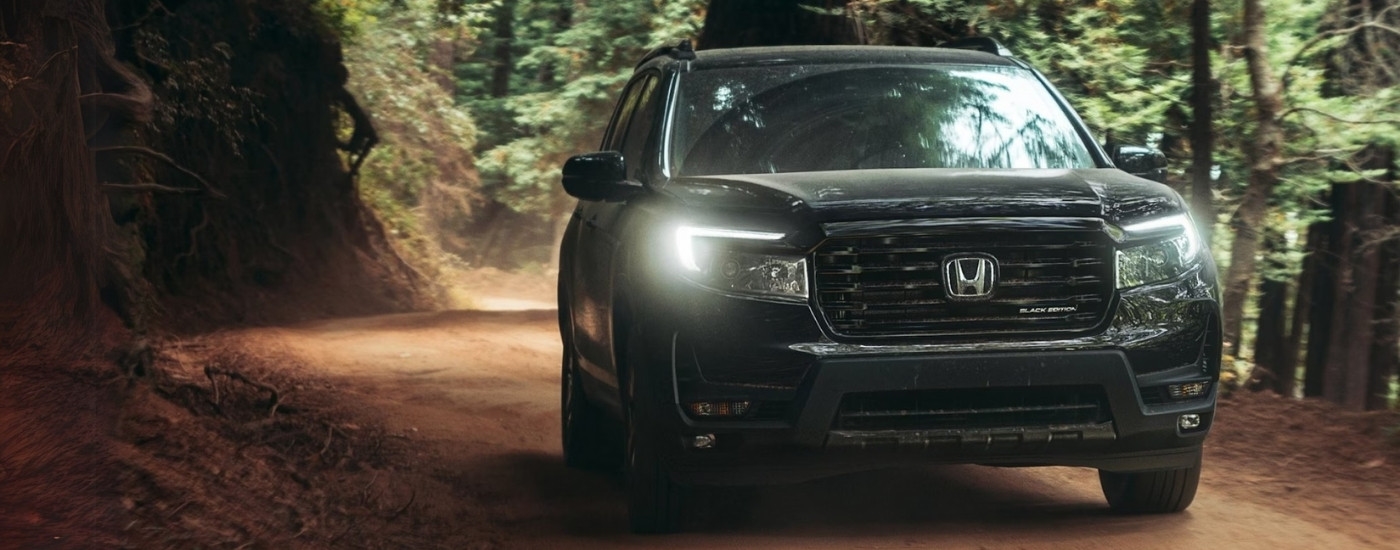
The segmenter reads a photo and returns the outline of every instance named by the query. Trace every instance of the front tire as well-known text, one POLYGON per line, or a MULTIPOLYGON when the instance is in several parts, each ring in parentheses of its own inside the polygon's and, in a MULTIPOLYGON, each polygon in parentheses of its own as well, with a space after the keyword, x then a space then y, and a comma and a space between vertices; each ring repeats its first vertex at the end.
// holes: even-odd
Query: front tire
POLYGON ((580 383, 578 371, 571 360, 571 350, 565 348, 561 380, 561 425, 563 453, 566 465, 572 468, 587 470, 605 470, 618 468, 622 462, 616 439, 616 430, 603 411, 588 400, 580 383))
POLYGON ((1181 512, 1190 506, 1197 491, 1201 473, 1201 464, 1198 457, 1196 464, 1187 468, 1150 472, 1119 473, 1100 470, 1099 474, 1102 490, 1112 510, 1119 513, 1136 514, 1157 514, 1181 512))
POLYGON ((629 525, 632 532, 639 534, 660 534, 677 532, 681 527, 683 488, 674 482, 652 440, 645 432, 634 411, 629 411, 626 452, 626 476, 629 525))
POLYGON ((625 377, 627 390, 624 394, 625 420, 625 474, 629 523, 631 531, 638 534, 660 534, 677 532, 681 529, 687 488, 675 482, 663 453, 664 432, 654 423, 664 414, 663 397, 670 392, 669 371, 665 376, 659 375, 653 364, 649 364, 645 337, 635 325, 629 327, 626 340, 621 346, 625 351, 625 377))

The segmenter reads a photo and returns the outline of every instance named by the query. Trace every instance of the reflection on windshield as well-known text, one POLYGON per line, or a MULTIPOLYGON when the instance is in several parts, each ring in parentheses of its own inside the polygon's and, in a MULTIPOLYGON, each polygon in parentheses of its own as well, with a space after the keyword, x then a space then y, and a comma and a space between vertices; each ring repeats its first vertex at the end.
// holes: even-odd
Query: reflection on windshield
POLYGON ((770 67, 703 71, 685 76, 677 115, 673 162, 679 174, 695 175, 903 168, 1086 168, 1094 166, 1088 150, 1063 111, 1031 72, 1014 68, 982 67, 884 67, 826 66, 822 67, 770 67))

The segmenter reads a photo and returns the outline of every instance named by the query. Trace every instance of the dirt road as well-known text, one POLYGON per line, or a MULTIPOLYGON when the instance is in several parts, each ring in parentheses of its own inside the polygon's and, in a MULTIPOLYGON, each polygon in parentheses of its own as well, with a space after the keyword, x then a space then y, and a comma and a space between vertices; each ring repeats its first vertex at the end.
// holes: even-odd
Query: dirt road
MULTIPOLYGON (((1400 538, 1394 508, 1379 510, 1339 486, 1293 480, 1240 463, 1209 446, 1203 484, 1194 506, 1185 514, 1160 517, 1125 517, 1108 514, 1092 470, 1061 468, 1007 469, 971 466, 923 468, 862 474, 791 486, 765 487, 750 492, 741 513, 718 513, 701 531, 658 539, 627 535, 621 487, 613 477, 567 470, 561 462, 558 439, 558 342, 553 311, 449 312, 330 321, 290 328, 248 330, 232 336, 250 348, 290 354, 333 385, 367 422, 376 422, 412 443, 403 478, 417 493, 413 525, 440 533, 442 547, 888 548, 893 547, 1105 548, 1323 548, 1384 547, 1400 538)), ((710 496, 710 506, 729 508, 733 495, 710 496)), ((1222 410, 1221 423, 1230 422, 1230 411, 1222 410)))

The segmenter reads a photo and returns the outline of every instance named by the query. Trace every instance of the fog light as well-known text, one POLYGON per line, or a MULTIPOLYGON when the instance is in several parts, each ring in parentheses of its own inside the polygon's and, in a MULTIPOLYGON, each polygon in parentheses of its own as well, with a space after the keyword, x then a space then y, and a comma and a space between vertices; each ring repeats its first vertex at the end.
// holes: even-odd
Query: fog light
POLYGON ((688 404, 688 408, 692 415, 699 417, 741 417, 745 415, 750 411, 751 403, 747 401, 720 401, 718 402, 694 402, 688 404))
POLYGON ((695 436, 692 442, 692 447, 699 449, 709 449, 714 447, 716 439, 713 434, 704 434, 695 436))
POLYGON ((1168 386, 1168 392, 1171 398, 1179 400, 1196 398, 1204 396, 1209 387, 1210 381, 1200 381, 1168 386))
POLYGON ((1178 423, 1180 429, 1184 431, 1193 430, 1199 428, 1201 425, 1202 420, 1199 414, 1184 414, 1179 416, 1178 423))

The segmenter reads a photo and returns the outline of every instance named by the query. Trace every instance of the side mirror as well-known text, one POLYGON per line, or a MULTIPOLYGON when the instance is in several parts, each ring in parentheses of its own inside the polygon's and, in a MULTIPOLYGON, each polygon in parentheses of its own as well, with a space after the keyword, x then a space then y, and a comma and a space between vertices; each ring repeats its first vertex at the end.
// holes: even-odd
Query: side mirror
POLYGON ((573 156, 563 166, 563 185, 567 193, 582 200, 593 201, 624 201, 644 188, 640 183, 627 181, 625 162, 622 154, 612 151, 606 151, 573 156))
POLYGON ((1116 146, 1109 149, 1116 167, 1133 175, 1162 183, 1166 178, 1167 158, 1162 152, 1154 148, 1139 146, 1116 146))

